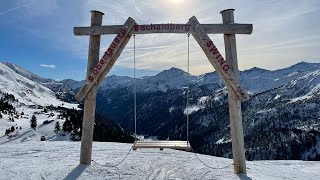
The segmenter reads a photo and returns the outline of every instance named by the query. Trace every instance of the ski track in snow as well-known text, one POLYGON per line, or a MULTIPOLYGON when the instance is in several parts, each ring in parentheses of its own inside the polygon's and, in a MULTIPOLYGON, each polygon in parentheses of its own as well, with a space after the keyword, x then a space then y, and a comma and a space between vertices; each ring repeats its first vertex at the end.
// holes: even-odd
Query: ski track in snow
POLYGON ((92 159, 98 163, 92 162, 92 166, 79 165, 79 158, 80 142, 54 141, 46 141, 44 142, 32 140, 27 142, 17 143, 8 143, 0 145, 0 175, 0 179, 10 180, 13 179, 94 179, 118 179, 120 174, 120 179, 208 179, 280 179, 319 179, 320 162, 292 161, 247 161, 248 172, 248 176, 241 175, 239 176, 233 174, 233 168, 231 159, 222 158, 204 155, 198 155, 204 162, 215 169, 210 169, 206 167, 197 160, 193 153, 189 152, 170 150, 159 151, 158 149, 147 149, 132 151, 124 162, 116 167, 111 167, 122 160, 131 148, 131 144, 94 142, 92 159))

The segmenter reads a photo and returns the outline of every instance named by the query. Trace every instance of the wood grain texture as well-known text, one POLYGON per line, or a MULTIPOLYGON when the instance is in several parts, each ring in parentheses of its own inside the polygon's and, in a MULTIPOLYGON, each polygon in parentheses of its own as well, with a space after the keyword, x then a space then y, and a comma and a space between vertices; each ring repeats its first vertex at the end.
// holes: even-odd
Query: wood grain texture
MULTIPOLYGON (((96 98, 97 86, 93 85, 91 89, 88 93, 85 98, 84 105, 83 119, 82 130, 81 144, 80 155, 80 164, 89 165, 91 164, 92 146, 94 126, 95 113, 96 105, 96 98)), ((88 59, 87 70, 87 75, 89 75, 99 60, 100 41, 101 37, 97 35, 90 36, 89 45, 88 59)), ((98 26, 102 24, 102 19, 103 13, 96 11, 91 11, 91 26, 98 26)))
POLYGON ((190 24, 196 33, 192 34, 206 55, 209 61, 213 66, 219 75, 226 85, 228 85, 232 87, 241 100, 247 100, 249 96, 245 90, 240 85, 237 81, 233 72, 229 70, 227 71, 224 70, 219 62, 222 59, 218 59, 216 55, 213 55, 209 48, 208 50, 207 43, 211 40, 207 34, 205 32, 198 20, 193 16, 189 21, 190 24))
POLYGON ((99 77, 97 83, 99 87, 115 63, 128 43, 132 36, 132 34, 128 34, 125 38, 124 40, 117 50, 108 63, 106 67, 103 71, 101 75, 99 77))
MULTIPOLYGON (((243 126, 242 122, 241 101, 232 87, 229 85, 227 86, 228 92, 228 99, 230 119, 231 134, 232 142, 232 147, 234 166, 234 174, 246 174, 246 164, 244 144, 243 126)), ((238 68, 238 64, 236 44, 236 39, 235 35, 224 35, 225 49, 226 57, 226 61, 230 66, 236 78, 236 82, 240 84, 239 79, 240 74, 238 68)), ((234 14, 232 8, 221 12, 223 20, 223 23, 234 23, 234 14)))
POLYGON ((161 148, 161 149, 165 148, 172 149, 187 150, 187 151, 191 150, 191 147, 189 142, 187 141, 172 141, 166 140, 164 141, 136 141, 133 146, 132 148, 135 149, 152 148, 161 148))
MULTIPOLYGON (((124 25, 123 25, 122 29, 126 29, 125 33, 120 34, 124 36, 125 37, 118 40, 117 46, 114 46, 114 47, 110 55, 106 55, 107 51, 105 54, 100 60, 101 61, 103 60, 104 63, 102 64, 97 63, 95 67, 96 67, 99 65, 100 65, 100 69, 96 74, 94 70, 88 75, 87 76, 86 83, 81 87, 79 91, 76 95, 76 99, 80 101, 83 100, 83 99, 92 87, 98 80, 101 75, 105 72, 105 69, 111 61, 112 57, 116 55, 118 50, 120 47, 124 48, 124 46, 122 44, 126 38, 128 34, 128 33, 132 28, 135 23, 135 22, 132 18, 128 18, 124 25), (91 77, 93 78, 88 78, 91 77)), ((119 36, 117 36, 108 49, 112 46, 112 44, 116 39, 119 36)), ((122 51, 124 49, 121 49, 121 53, 122 51)))
MULTIPOLYGON (((253 28, 252 24, 202 24, 203 30, 204 28, 205 33, 210 34, 251 34, 253 29, 253 28)), ((84 27, 74 27, 74 35, 78 36, 95 35, 99 35, 116 34, 118 33, 122 26, 123 25, 108 25, 110 26, 106 26, 84 27)), ((172 29, 150 30, 136 31, 133 29, 128 33, 131 34, 140 34, 161 33, 192 33, 190 34, 197 33, 192 30, 187 31, 183 29, 172 29)), ((143 26, 147 26, 149 25, 145 25, 143 26)))

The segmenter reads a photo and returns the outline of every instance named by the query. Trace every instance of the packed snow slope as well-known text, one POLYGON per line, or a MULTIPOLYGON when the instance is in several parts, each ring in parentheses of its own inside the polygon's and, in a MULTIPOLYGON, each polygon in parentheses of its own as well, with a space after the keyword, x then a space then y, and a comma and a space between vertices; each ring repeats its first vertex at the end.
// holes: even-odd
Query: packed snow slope
POLYGON ((131 144, 109 143, 102 143, 94 142, 93 147, 93 160, 99 164, 94 163, 90 166, 79 165, 79 156, 80 142, 51 141, 43 142, 36 140, 31 140, 20 143, 8 143, 0 145, 0 160, 1 164, 0 173, 0 179, 6 180, 19 179, 64 179, 68 180, 75 179, 81 179, 85 180, 92 179, 120 179, 139 179, 232 179, 305 179, 314 180, 319 179, 319 174, 320 164, 317 162, 295 161, 251 161, 247 162, 248 174, 247 176, 242 175, 238 176, 233 174, 233 168, 231 159, 222 158, 204 155, 198 155, 200 159, 208 165, 212 167, 212 169, 205 166, 197 159, 193 153, 174 150, 143 149, 144 150, 131 151, 126 160, 115 168, 113 165, 118 163, 124 158, 131 147, 131 144))
POLYGON ((31 79, 46 81, 35 75, 30 72, 10 63, 0 63, 0 88, 2 92, 6 93, 13 94, 18 101, 24 105, 36 105, 47 106, 51 105, 56 106, 63 106, 69 108, 75 107, 78 105, 67 103, 57 99, 55 94, 52 90, 38 82, 31 79))

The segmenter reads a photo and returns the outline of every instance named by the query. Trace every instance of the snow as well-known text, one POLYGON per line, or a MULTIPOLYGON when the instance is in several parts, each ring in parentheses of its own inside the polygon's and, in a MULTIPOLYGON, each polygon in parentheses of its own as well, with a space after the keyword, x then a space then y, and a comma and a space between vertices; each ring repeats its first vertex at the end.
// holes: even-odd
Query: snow
MULTIPOLYGON (((56 122, 59 122, 61 127, 64 121, 65 120, 59 119, 57 118, 58 112, 52 111, 54 115, 53 117, 48 117, 48 113, 52 113, 49 110, 47 114, 41 111, 44 109, 34 109, 24 107, 19 108, 15 108, 19 113, 24 112, 24 113, 23 117, 18 119, 14 118, 15 123, 8 120, 9 116, 10 115, 2 114, 3 118, 0 119, 0 137, 5 134, 5 130, 11 127, 11 126, 18 127, 11 135, 13 139, 17 139, 17 141, 20 141, 21 139, 28 140, 29 136, 35 136, 33 137, 40 141, 40 137, 42 136, 46 136, 50 139, 51 138, 56 139, 54 131, 53 133, 54 127, 56 122), (37 131, 33 131, 30 127, 30 120, 33 114, 34 115, 35 115, 37 119, 37 131), (52 120, 54 121, 48 124, 44 124, 42 123, 46 120, 52 120), (20 129, 21 126, 21 131, 20 129)), ((4 138, 0 138, 0 144, 3 143, 8 142, 8 139, 4 138)))
POLYGON ((175 110, 175 107, 173 106, 172 105, 169 109, 170 114, 173 110, 175 110))
MULTIPOLYGON (((139 149, 136 151, 131 151, 125 160, 115 168, 114 165, 119 163, 127 154, 133 144, 102 142, 94 142, 92 158, 95 162, 90 166, 79 165, 80 146, 80 142, 76 142, 70 141, 68 136, 60 136, 53 133, 54 125, 57 120, 62 126, 63 120, 56 118, 57 112, 53 112, 56 116, 49 118, 55 121, 49 124, 43 125, 43 121, 48 119, 47 114, 41 113, 42 109, 17 108, 19 112, 24 111, 26 118, 15 119, 15 123, 23 128, 20 130, 16 130, 10 139, 6 136, 0 136, 0 179, 44 179, 48 180, 52 179, 86 179, 157 179, 260 179, 318 179, 318 171, 320 168, 320 163, 308 161, 247 161, 247 168, 248 176, 233 174, 233 160, 230 159, 198 154, 197 155, 204 163, 212 168, 203 165, 192 152, 181 151, 166 149, 163 151, 156 149, 139 149), (38 127, 35 131, 29 128, 30 116, 35 113, 38 120, 38 127), (40 137, 44 135, 48 136, 48 141, 40 141, 40 137)), ((0 127, 12 122, 8 122, 7 115, 3 114, 4 118, 0 120, 0 127)), ((220 142, 227 141, 224 137, 220 142)), ((319 143, 315 148, 319 148, 319 143)))
POLYGON ((280 98, 281 96, 277 94, 274 98, 274 100, 276 100, 280 98))
MULTIPOLYGON (((118 167, 113 166, 120 162, 128 153, 133 144, 128 144, 101 142, 94 142, 92 158, 96 162, 89 166, 79 165, 80 142, 68 141, 69 137, 57 135, 53 132, 54 126, 57 121, 62 125, 64 120, 57 119, 58 112, 53 112, 56 116, 48 118, 47 114, 41 113, 42 109, 33 109, 23 105, 52 105, 56 106, 61 105, 71 108, 76 107, 76 104, 69 104, 56 99, 53 92, 39 83, 26 78, 24 76, 33 76, 29 72, 20 70, 16 67, 14 71, 4 64, 0 63, 0 85, 1 91, 13 94, 19 101, 16 108, 18 112, 24 112, 24 116, 10 123, 8 117, 5 113, 0 121, 0 179, 102 179, 127 179, 244 179, 319 179, 320 163, 309 161, 247 161, 248 176, 242 175, 238 176, 233 174, 233 160, 205 155, 197 155, 203 162, 213 168, 209 168, 202 164, 192 152, 188 152, 173 150, 144 149, 130 152, 126 159, 118 167), (30 119, 33 114, 37 116, 38 126, 36 131, 30 128, 30 119), (9 137, 4 135, 5 130, 11 126, 23 128, 14 131, 9 137), (49 141, 40 141, 40 137, 45 135, 49 141), (42 124, 46 120, 54 120, 49 124, 42 124), (20 74, 15 71, 22 71, 20 74)), ((248 87, 258 88, 250 90, 256 93, 270 88, 277 87, 280 81, 291 81, 292 85, 299 84, 298 82, 309 82, 313 87, 306 96, 316 93, 319 88, 319 81, 314 79, 320 75, 319 70, 315 71, 310 65, 303 63, 298 66, 305 66, 314 72, 310 73, 296 73, 286 69, 280 70, 275 72, 258 69, 246 72, 248 87), (250 82, 257 78, 256 84, 250 82), (305 76, 297 78, 301 74, 305 76), (295 77, 297 81, 291 80, 295 77)), ((198 81, 196 76, 192 76, 176 69, 172 69, 157 75, 153 79, 149 78, 139 79, 140 83, 150 82, 140 88, 166 91, 171 88, 180 88, 184 86, 185 82, 198 81), (169 77, 170 81, 163 81, 169 77)), ((199 98, 197 104, 191 106, 183 112, 193 113, 201 109, 209 97, 204 96, 199 98)), ((133 79, 127 77, 121 78, 114 76, 114 82, 113 86, 131 85, 133 79), (121 79, 122 85, 114 83, 121 79)), ((260 115, 271 113, 275 113, 274 109, 265 109, 256 113, 260 115)), ((313 151, 320 151, 320 140, 313 148, 313 151)), ((230 140, 222 137, 215 143, 222 143, 230 140)), ((210 125, 204 118, 202 125, 210 125)), ((311 108, 316 105, 311 103, 307 106, 311 108)), ((277 94, 274 99, 281 98, 277 94)), ((176 108, 172 106, 169 111, 176 108)), ((297 98, 303 99, 304 95, 297 98)))
POLYGON ((196 112, 201 109, 201 107, 197 105, 193 105, 189 106, 189 107, 184 109, 184 113, 185 115, 189 114, 189 115, 195 112, 196 112))
POLYGON ((1 179, 80 179, 118 179, 120 175, 120 179, 221 179, 307 179, 314 180, 318 179, 318 173, 320 166, 319 162, 295 161, 247 161, 247 176, 242 175, 238 176, 233 173, 233 161, 229 159, 197 154, 201 160, 213 169, 206 167, 197 159, 193 153, 181 151, 173 150, 144 149, 135 151, 131 151, 127 158, 121 164, 116 167, 111 167, 123 159, 131 148, 131 144, 111 143, 94 142, 92 157, 94 161, 91 166, 79 165, 79 156, 80 142, 52 141, 42 142, 36 141, 29 141, 16 144, 10 143, 1 145, 0 152, 0 169, 1 179))
POLYGON ((46 87, 40 84, 22 76, 11 69, 6 65, 0 62, 0 87, 1 91, 6 93, 13 94, 18 101, 26 105, 36 105, 47 106, 51 105, 56 106, 61 106, 69 108, 76 108, 78 104, 72 104, 60 101, 56 97, 53 91, 46 87))
POLYGON ((198 104, 205 104, 207 100, 210 100, 210 96, 203 96, 198 99, 198 104))

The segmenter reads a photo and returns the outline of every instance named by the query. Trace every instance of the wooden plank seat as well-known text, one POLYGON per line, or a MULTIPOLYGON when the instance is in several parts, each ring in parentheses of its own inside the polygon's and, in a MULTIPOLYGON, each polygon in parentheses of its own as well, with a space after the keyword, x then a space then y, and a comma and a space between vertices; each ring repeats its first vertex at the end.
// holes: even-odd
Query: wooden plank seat
POLYGON ((190 143, 187 141, 173 141, 166 140, 162 141, 135 141, 132 148, 134 149, 132 150, 137 150, 138 148, 142 149, 143 148, 158 148, 161 150, 165 149, 163 148, 172 149, 183 150, 190 151, 191 149, 190 143))

